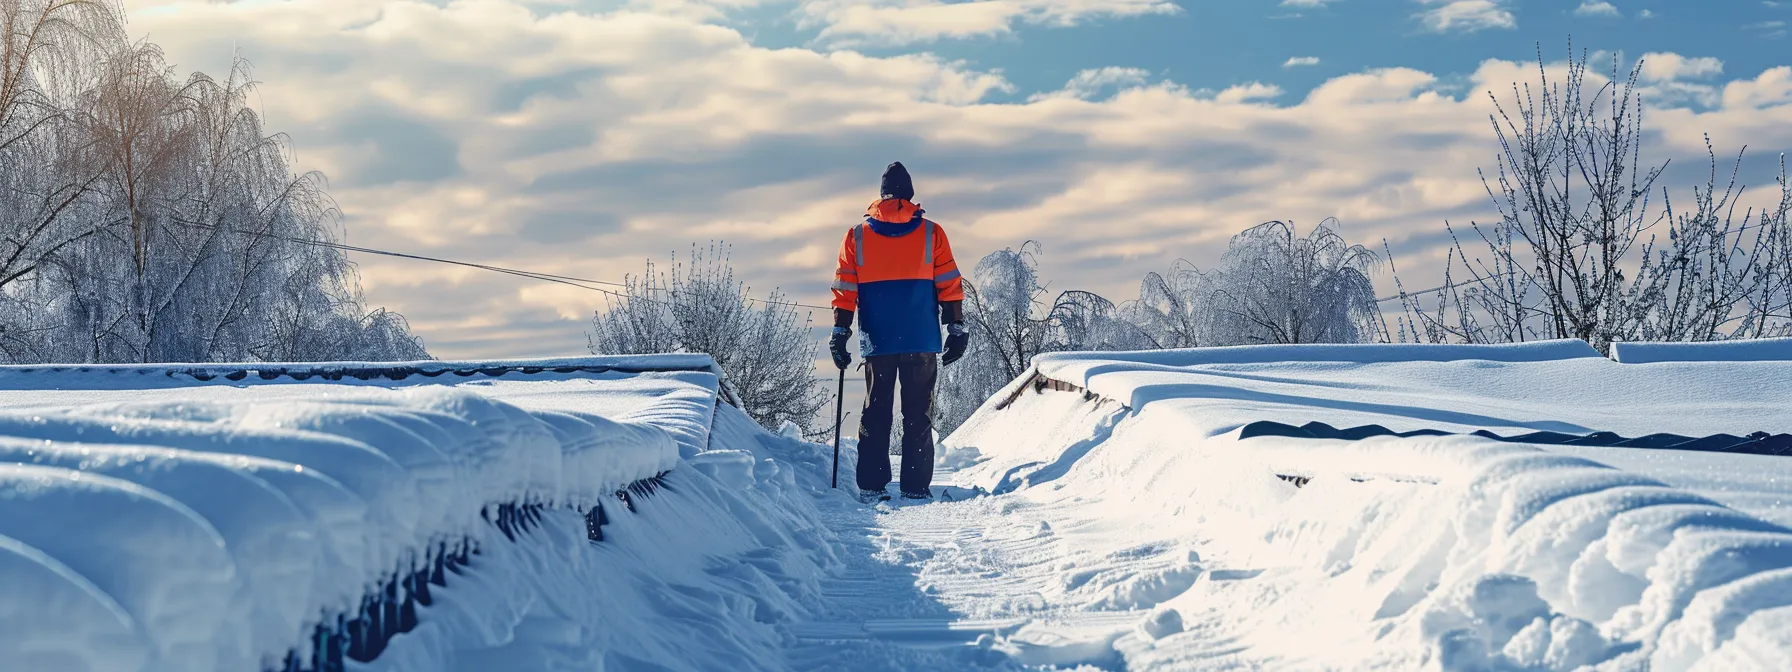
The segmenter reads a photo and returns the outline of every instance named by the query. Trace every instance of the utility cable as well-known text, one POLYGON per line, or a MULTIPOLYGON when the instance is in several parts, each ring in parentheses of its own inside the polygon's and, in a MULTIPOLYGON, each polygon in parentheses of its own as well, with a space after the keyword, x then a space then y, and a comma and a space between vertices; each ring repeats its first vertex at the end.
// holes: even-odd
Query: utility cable
MULTIPOLYGON (((384 250, 327 241, 312 240, 269 233, 245 231, 225 227, 185 222, 182 226, 278 240, 308 246, 465 267, 576 287, 617 297, 657 302, 652 299, 590 285, 603 285, 617 287, 628 287, 623 283, 611 281, 560 275, 459 260, 384 250)), ((794 302, 759 299, 747 297, 745 301, 773 305, 781 305, 831 311, 831 307, 794 302)), ((674 295, 680 294, 673 290, 659 290, 674 295)))

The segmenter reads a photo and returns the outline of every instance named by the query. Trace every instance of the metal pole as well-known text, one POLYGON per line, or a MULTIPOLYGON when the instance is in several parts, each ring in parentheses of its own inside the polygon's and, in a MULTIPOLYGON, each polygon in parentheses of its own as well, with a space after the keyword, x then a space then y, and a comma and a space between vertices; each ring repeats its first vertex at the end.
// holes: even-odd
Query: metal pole
POLYGON ((841 427, 843 419, 843 397, 845 377, 845 369, 841 368, 839 375, 839 380, 837 392, 836 419, 834 430, 833 461, 833 470, 831 488, 837 488, 838 478, 838 465, 841 427))

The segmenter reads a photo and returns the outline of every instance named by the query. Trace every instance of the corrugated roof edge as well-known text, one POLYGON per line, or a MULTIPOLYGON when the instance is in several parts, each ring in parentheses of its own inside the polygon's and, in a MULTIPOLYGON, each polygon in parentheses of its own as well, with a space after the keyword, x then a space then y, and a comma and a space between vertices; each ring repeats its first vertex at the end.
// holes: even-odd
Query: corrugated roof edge
POLYGON ((726 402, 738 406, 738 400, 725 379, 723 371, 708 354, 677 354, 619 355, 493 360, 428 360, 405 362, 294 362, 0 365, 0 387, 6 379, 31 378, 75 374, 125 376, 154 376, 203 382, 303 381, 324 382, 350 380, 369 381, 385 380, 400 381, 414 377, 433 378, 444 376, 463 378, 477 376, 496 377, 505 375, 688 372, 711 373, 723 381, 721 395, 726 402))

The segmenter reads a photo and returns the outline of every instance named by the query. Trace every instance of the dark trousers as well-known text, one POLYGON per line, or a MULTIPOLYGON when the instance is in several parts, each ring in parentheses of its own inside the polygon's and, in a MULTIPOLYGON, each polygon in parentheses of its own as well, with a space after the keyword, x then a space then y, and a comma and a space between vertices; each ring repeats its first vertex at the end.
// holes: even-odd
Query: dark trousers
POLYGON ((903 425, 902 446, 901 490, 906 493, 927 493, 933 474, 934 447, 932 437, 932 424, 938 363, 935 352, 866 356, 865 362, 868 393, 860 421, 858 450, 857 481, 860 490, 883 490, 891 480, 889 446, 897 384, 900 382, 903 425))

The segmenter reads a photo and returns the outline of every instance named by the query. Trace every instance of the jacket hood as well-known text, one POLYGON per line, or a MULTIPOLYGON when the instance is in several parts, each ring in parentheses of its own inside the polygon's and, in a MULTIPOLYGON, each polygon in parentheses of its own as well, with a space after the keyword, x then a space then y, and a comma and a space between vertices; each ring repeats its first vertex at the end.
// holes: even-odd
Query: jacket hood
POLYGON ((907 200, 912 200, 915 193, 911 177, 906 168, 899 162, 894 162, 888 165, 880 182, 880 195, 907 200))
POLYGON ((897 198, 885 198, 872 203, 867 209, 866 216, 871 219, 880 222, 894 224, 908 223, 920 216, 923 211, 919 205, 905 199, 897 198))

